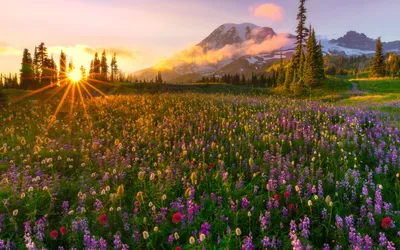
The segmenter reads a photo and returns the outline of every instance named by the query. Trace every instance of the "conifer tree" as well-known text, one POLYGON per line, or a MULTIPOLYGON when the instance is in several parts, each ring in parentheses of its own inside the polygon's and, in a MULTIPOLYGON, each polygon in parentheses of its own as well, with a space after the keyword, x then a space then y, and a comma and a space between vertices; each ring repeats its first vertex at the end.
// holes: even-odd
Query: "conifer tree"
POLYGON ((286 74, 284 66, 283 59, 282 51, 280 51, 280 64, 278 74, 277 84, 280 85, 284 85, 285 81, 285 76, 286 74))
POLYGON ((305 4, 306 0, 300 0, 300 3, 298 15, 297 14, 298 25, 296 29, 296 44, 297 44, 295 53, 293 56, 293 62, 292 66, 294 67, 294 79, 293 77, 294 82, 295 82, 300 79, 303 74, 304 64, 303 45, 308 35, 308 31, 306 27, 305 28, 306 17, 307 9, 306 11, 305 4))
POLYGON ((105 49, 102 54, 100 65, 101 80, 103 81, 107 81, 108 79, 108 75, 107 77, 108 71, 108 67, 106 54, 105 49))
POLYGON ((320 85, 325 79, 324 62, 324 58, 323 54, 321 41, 318 42, 316 53, 316 68, 317 66, 316 73, 317 85, 320 85))
POLYGON ((372 66, 372 75, 376 77, 383 77, 385 74, 385 61, 383 53, 383 49, 382 44, 380 36, 377 40, 376 45, 376 50, 375 55, 373 59, 372 66))
POLYGON ((34 81, 34 74, 32 64, 33 61, 31 55, 28 50, 29 49, 24 49, 23 54, 22 63, 20 73, 20 88, 25 90, 33 88, 32 84, 34 81))
POLYGON ((37 70, 38 70, 37 74, 38 78, 39 88, 46 86, 50 83, 49 74, 48 75, 49 63, 50 65, 48 58, 47 49, 44 43, 42 42, 37 48, 37 52, 36 57, 37 55, 37 62, 36 60, 37 66, 37 70))
POLYGON ((114 53, 111 63, 111 82, 112 82, 116 81, 115 77, 116 78, 118 74, 118 67, 116 57, 116 53, 114 53))
POLYGON ((67 67, 67 59, 65 54, 61 49, 60 60, 60 64, 59 75, 59 79, 60 83, 65 83, 64 80, 65 82, 67 67))
POLYGON ((313 30, 310 25, 310 29, 309 38, 307 42, 307 49, 305 62, 305 66, 304 81, 307 86, 315 86, 317 81, 316 71, 317 67, 316 62, 317 64, 317 47, 315 34, 314 30, 313 30))
POLYGON ((95 56, 93 62, 93 78, 96 79, 100 79, 100 61, 98 57, 98 53, 96 51, 95 56))
POLYGON ((294 68, 292 63, 294 62, 292 62, 290 63, 289 64, 286 69, 285 80, 285 88, 288 92, 289 91, 292 83, 292 81, 294 77, 294 68))
POLYGON ((81 78, 82 80, 86 79, 86 70, 83 66, 82 64, 80 68, 81 74, 81 78))

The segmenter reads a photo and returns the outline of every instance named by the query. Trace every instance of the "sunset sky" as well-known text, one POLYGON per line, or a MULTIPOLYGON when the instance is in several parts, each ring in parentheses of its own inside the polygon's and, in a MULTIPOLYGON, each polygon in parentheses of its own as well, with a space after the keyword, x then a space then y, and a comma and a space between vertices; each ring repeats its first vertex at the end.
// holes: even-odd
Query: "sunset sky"
MULTIPOLYGON (((110 53, 117 52, 120 68, 125 72, 132 72, 152 65, 163 58, 170 56, 201 41, 222 23, 237 23, 250 22, 258 25, 271 27, 277 32, 295 32, 298 0, 255 1, 249 0, 130 0, 0 0, 0 20, 1 24, 0 51, 0 73, 16 72, 20 67, 22 51, 26 47, 33 53, 34 46, 44 41, 57 61, 60 50, 64 50, 77 66, 83 65, 88 68, 93 52, 105 49, 110 53)), ((341 36, 348 30, 355 30, 374 38, 381 36, 384 41, 400 40, 398 13, 400 6, 400 0, 308 0, 307 4, 308 12, 308 22, 312 23, 319 35, 334 38, 341 36)))

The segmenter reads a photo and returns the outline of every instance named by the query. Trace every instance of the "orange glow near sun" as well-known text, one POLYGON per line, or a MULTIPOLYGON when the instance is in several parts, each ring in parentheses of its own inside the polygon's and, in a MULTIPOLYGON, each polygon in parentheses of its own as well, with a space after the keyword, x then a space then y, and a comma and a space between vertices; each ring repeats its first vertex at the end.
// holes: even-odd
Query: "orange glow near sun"
POLYGON ((78 82, 80 81, 82 76, 81 77, 81 73, 79 69, 73 69, 72 71, 68 73, 68 78, 74 82, 78 82))

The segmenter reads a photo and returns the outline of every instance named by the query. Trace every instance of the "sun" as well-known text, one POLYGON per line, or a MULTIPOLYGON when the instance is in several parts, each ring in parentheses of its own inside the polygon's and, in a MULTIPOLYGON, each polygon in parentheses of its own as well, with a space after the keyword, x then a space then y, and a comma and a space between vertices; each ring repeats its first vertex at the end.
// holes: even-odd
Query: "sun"
POLYGON ((78 82, 80 81, 82 77, 81 73, 79 69, 73 69, 72 71, 68 73, 68 78, 74 82, 78 82))

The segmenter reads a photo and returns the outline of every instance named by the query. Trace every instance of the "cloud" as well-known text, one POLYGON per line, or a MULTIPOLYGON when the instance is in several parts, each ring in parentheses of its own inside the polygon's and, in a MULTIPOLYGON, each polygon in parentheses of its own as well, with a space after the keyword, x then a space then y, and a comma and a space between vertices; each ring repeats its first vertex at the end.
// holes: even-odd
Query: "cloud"
POLYGON ((249 9, 250 13, 256 17, 259 17, 273 20, 274 21, 281 21, 284 19, 283 8, 278 5, 274 3, 266 3, 256 6, 250 6, 249 9))
POLYGON ((240 44, 227 45, 219 50, 210 50, 205 52, 203 48, 199 46, 194 46, 183 51, 168 59, 163 59, 159 61, 155 68, 159 70, 164 69, 170 70, 177 66, 185 64, 194 64, 200 66, 215 64, 223 60, 235 58, 243 56, 251 56, 263 53, 269 53, 291 45, 293 44, 293 40, 289 39, 287 34, 281 34, 268 39, 258 44, 255 40, 248 40, 240 44))
POLYGON ((9 46, 5 43, 0 43, 0 55, 22 55, 22 51, 20 50, 9 46))
POLYGON ((84 49, 86 53, 93 54, 93 56, 96 52, 100 54, 101 53, 105 50, 107 55, 113 55, 114 53, 117 54, 117 57, 123 57, 127 59, 136 59, 139 53, 139 51, 126 48, 122 48, 106 47, 97 47, 95 48, 91 47, 87 47, 84 49))

